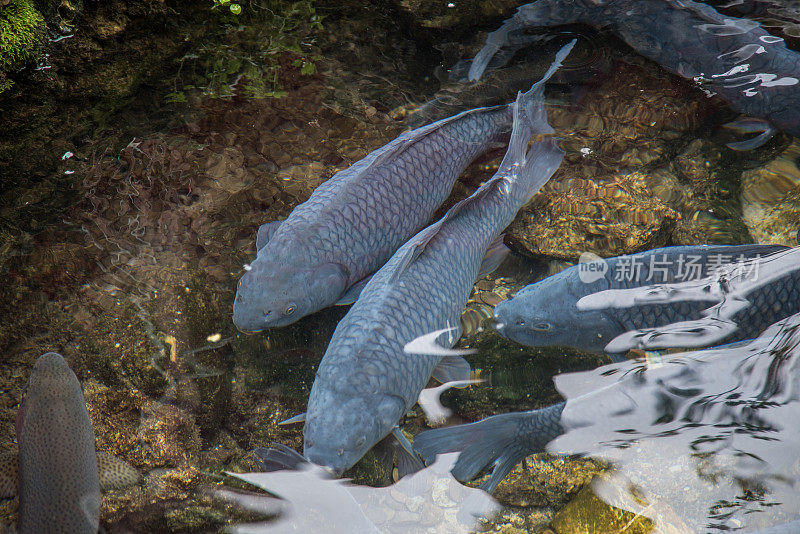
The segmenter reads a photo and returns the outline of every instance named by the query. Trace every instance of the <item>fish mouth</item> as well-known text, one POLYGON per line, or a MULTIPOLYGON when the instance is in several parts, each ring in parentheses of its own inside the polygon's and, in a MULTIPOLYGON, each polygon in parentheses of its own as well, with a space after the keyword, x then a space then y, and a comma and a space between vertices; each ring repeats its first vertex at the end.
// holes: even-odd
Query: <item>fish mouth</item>
POLYGON ((335 460, 331 462, 331 458, 337 457, 338 455, 332 451, 312 450, 305 450, 304 455, 308 460, 322 468, 327 472, 337 478, 341 477, 342 474, 350 467, 342 464, 337 464, 335 460))
POLYGON ((236 324, 236 321, 234 321, 234 324, 237 330, 242 333, 250 335, 259 333, 264 331, 264 328, 254 329, 249 329, 241 327, 236 324))
POLYGON ((327 466, 320 466, 322 469, 335 478, 340 478, 346 469, 342 468, 334 468, 327 466))

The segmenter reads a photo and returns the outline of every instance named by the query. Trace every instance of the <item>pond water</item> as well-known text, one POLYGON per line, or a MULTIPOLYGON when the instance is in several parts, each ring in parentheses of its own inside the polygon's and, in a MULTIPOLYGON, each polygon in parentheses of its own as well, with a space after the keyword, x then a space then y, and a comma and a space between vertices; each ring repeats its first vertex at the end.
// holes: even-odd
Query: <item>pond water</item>
MULTIPOLYGON (((797 246, 800 227, 800 144, 784 126, 758 148, 739 152, 726 145, 755 136, 722 126, 741 118, 724 93, 709 97, 709 85, 652 61, 621 32, 576 21, 527 32, 524 46, 494 62, 478 82, 467 82, 468 62, 519 4, 511 0, 447 2, 384 0, 372 3, 313 0, 187 5, 139 0, 125 5, 64 4, 54 13, 42 8, 48 39, 36 62, 8 75, 14 84, 0 94, 0 313, 0 451, 12 467, 18 455, 17 413, 36 359, 50 351, 63 355, 82 387, 98 449, 123 459, 142 476, 137 485, 103 491, 99 523, 106 532, 218 532, 237 524, 257 524, 241 532, 450 532, 471 531, 576 533, 757 531, 798 520, 796 479, 800 465, 800 441, 789 421, 796 420, 797 297, 790 260, 760 273, 771 314, 752 342, 687 353, 653 352, 642 342, 615 364, 602 350, 526 346, 498 334, 493 308, 527 285, 554 275, 583 258, 611 257, 670 246, 763 244, 797 246), (546 86, 547 117, 565 154, 560 167, 504 232, 511 253, 494 272, 476 281, 459 320, 475 384, 441 393, 447 426, 545 408, 566 400, 558 440, 527 451, 490 494, 476 487, 492 472, 492 464, 465 486, 448 475, 457 457, 443 454, 433 466, 405 477, 403 452, 389 435, 344 473, 348 486, 317 466, 252 474, 274 466, 252 451, 275 443, 303 453, 303 424, 278 424, 305 411, 320 361, 348 306, 326 307, 289 325, 246 334, 231 322, 237 283, 256 258, 256 231, 263 223, 285 219, 325 181, 406 131, 474 108, 508 103, 542 77, 560 48, 575 38, 575 46, 546 86)), ((704 2, 744 34, 759 23, 791 51, 800 51, 800 7, 794 2, 704 2)), ((465 169, 432 221, 473 193, 498 170, 507 145, 507 135, 465 169)), ((435 426, 425 415, 434 402, 413 407, 398 423, 408 440, 435 426)), ((0 501, 0 531, 16 529, 20 501, 14 496, 0 501)), ((696 346, 697 331, 670 331, 668 348, 696 346)), ((752 293, 722 288, 713 297, 737 303, 752 293)), ((409 323, 432 313, 425 304, 405 310, 409 323)), ((588 320, 573 328, 575 339, 596 334, 588 320)), ((675 35, 653 30, 649 49, 675 35)), ((649 1, 681 13, 680 1, 649 1)), ((675 308, 678 291, 654 305, 675 308)), ((0 490, 9 491, 5 467, 0 467, 0 490)), ((738 340, 722 337, 701 346, 738 340)), ((608 11, 631 2, 609 2, 608 11)))

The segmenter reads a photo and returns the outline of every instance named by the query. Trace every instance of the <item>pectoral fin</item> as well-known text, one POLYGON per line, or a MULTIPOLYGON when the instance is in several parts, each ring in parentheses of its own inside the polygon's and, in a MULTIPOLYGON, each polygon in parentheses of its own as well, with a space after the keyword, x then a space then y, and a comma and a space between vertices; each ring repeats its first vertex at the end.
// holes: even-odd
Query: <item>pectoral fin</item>
POLYGON ((432 372, 432 377, 441 383, 456 381, 470 380, 471 370, 470 364, 461 356, 443 356, 432 372))
POLYGON ((359 296, 361 292, 367 284, 372 277, 371 275, 357 282, 349 288, 335 304, 336 305, 349 305, 355 303, 359 296))
POLYGON ((398 453, 398 469, 401 479, 404 475, 424 469, 424 465, 417 454, 415 453, 412 445, 399 427, 395 427, 391 433, 397 440, 400 446, 398 453))
POLYGON ((305 422, 306 417, 306 413, 301 413, 278 423, 278 425, 286 425, 298 423, 303 422, 305 422))
MULTIPOLYGON (((141 474, 127 462, 103 451, 97 451, 97 457, 98 473, 101 490, 119 489, 141 483, 141 474)), ((16 453, 0 458, 0 498, 12 498, 17 494, 18 482, 18 457, 16 453)))
POLYGON ((260 250, 266 245, 282 223, 282 221, 271 221, 273 222, 268 222, 262 225, 258 228, 256 240, 256 251, 260 250))
POLYGON ((309 462, 302 455, 287 446, 277 443, 271 443, 269 447, 262 447, 256 448, 253 452, 254 457, 261 470, 265 472, 272 472, 282 470, 296 470, 300 465, 309 462))
POLYGON ((766 120, 753 118, 746 118, 724 124, 724 127, 735 131, 738 133, 755 133, 760 132, 759 135, 743 141, 727 143, 726 145, 733 150, 740 151, 746 151, 755 149, 763 145, 772 138, 778 130, 766 120))
POLYGON ((132 466, 127 462, 103 451, 98 451, 97 455, 98 471, 101 490, 120 489, 140 483, 141 479, 140 473, 132 466))
POLYGON ((18 486, 18 455, 14 453, 3 457, 0 461, 0 499, 11 498, 16 495, 18 486))
POLYGON ((483 278, 493 272, 502 262, 508 255, 511 250, 503 244, 503 235, 499 235, 492 243, 487 249, 487 250, 480 266, 477 279, 483 278))

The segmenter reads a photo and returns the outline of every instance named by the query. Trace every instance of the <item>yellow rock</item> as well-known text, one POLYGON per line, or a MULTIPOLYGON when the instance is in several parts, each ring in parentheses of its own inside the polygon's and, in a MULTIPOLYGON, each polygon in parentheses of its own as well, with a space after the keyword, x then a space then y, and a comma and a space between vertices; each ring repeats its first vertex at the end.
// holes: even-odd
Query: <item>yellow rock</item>
POLYGON ((647 518, 627 511, 612 507, 594 495, 590 487, 586 486, 567 506, 558 513, 550 525, 557 534, 648 534, 654 531, 654 524, 647 518))

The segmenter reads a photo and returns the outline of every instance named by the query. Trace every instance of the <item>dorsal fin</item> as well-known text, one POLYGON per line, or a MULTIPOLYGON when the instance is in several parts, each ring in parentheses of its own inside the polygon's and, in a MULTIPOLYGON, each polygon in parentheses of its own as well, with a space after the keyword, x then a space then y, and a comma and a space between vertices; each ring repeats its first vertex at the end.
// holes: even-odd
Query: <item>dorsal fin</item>
POLYGON ((478 272, 477 279, 487 276, 497 269, 510 252, 510 249, 503 243, 504 234, 497 236, 487 249, 478 272))
POLYGON ((482 113, 507 108, 507 104, 497 106, 483 107, 465 111, 458 114, 403 133, 392 141, 387 144, 373 151, 347 169, 336 173, 358 174, 392 160, 398 155, 415 144, 422 138, 449 124, 469 115, 482 113))
POLYGON ((433 237, 438 234, 444 224, 452 219, 463 210, 466 206, 479 200, 485 196, 489 190, 489 185, 502 177, 495 177, 486 183, 469 197, 459 202, 450 209, 440 220, 421 231, 404 245, 398 252, 398 262, 391 277, 392 280, 397 280, 405 271, 424 251, 426 247, 433 237))
POLYGON ((267 244, 278 229, 283 221, 273 221, 262 224, 257 230, 256 243, 256 250, 259 251, 267 244))

